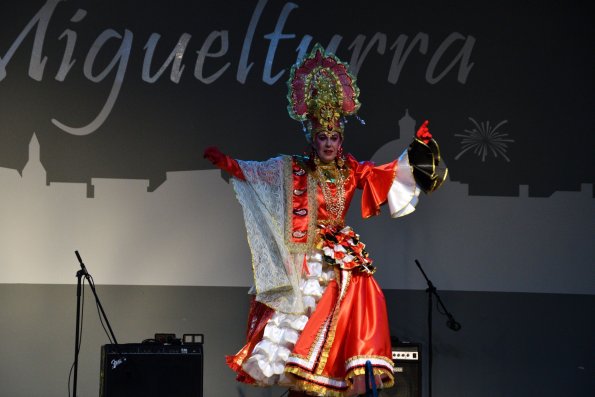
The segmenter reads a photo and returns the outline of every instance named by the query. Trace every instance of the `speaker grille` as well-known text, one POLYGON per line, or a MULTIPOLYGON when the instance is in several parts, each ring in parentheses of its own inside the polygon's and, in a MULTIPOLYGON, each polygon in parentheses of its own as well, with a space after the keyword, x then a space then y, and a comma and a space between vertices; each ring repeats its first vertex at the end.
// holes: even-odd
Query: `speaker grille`
POLYGON ((203 356, 202 345, 184 346, 174 346, 131 344, 119 345, 120 351, 116 349, 115 345, 103 345, 101 353, 100 397, 202 397, 203 381, 203 356))

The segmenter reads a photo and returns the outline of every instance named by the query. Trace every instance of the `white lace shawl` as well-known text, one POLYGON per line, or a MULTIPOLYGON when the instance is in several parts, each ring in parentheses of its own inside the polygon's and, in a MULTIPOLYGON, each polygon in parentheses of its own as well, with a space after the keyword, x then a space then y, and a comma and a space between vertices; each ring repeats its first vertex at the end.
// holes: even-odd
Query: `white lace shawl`
POLYGON ((284 183, 286 172, 285 167, 291 167, 291 157, 277 157, 263 162, 249 161, 237 161, 245 177, 245 181, 233 178, 232 182, 238 201, 242 206, 248 241, 252 256, 252 262, 257 300, 278 311, 289 313, 303 313, 303 306, 299 288, 299 279, 303 255, 291 254, 284 240, 284 233, 286 210, 284 183))

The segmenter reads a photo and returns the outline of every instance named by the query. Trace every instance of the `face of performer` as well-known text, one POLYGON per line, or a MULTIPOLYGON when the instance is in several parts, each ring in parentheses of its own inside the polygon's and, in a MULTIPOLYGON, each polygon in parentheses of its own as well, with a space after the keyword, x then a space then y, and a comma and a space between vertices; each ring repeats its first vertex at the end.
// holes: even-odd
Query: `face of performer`
POLYGON ((342 139, 339 133, 335 132, 328 134, 324 132, 318 132, 315 136, 313 146, 320 160, 325 164, 334 161, 338 154, 338 151, 342 143, 342 139))

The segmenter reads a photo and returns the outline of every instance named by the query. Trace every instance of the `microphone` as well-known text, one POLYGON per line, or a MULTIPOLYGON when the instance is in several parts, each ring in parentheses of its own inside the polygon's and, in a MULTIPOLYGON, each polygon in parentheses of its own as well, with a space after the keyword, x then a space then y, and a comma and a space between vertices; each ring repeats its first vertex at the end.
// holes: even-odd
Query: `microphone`
POLYGON ((75 253, 78 260, 81 268, 83 272, 83 274, 88 274, 87 270, 78 251, 76 250, 75 249, 75 253))
POLYGON ((446 323, 447 327, 454 331, 459 331, 461 328, 461 324, 456 321, 452 315, 450 315, 449 318, 446 323))

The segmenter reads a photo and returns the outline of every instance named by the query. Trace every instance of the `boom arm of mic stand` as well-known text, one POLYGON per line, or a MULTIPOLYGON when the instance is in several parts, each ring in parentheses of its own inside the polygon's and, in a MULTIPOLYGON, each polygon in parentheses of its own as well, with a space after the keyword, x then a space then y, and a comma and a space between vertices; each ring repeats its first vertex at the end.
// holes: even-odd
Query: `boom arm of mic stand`
POLYGON ((118 343, 112 328, 105 312, 96 291, 95 286, 93 281, 91 280, 90 275, 87 274, 85 277, 86 277, 93 293, 97 304, 103 317, 105 320, 112 339, 115 345, 118 345, 118 343))
POLYGON ((102 316, 105 320, 111 337, 113 341, 117 347, 118 343, 110 323, 104 310, 96 291, 94 283, 83 262, 77 250, 75 252, 78 260, 81 267, 81 271, 83 272, 83 276, 87 279, 89 285, 93 293, 96 302, 100 310, 102 316))
POLYGON ((437 292, 437 290, 427 276, 424 271, 421 265, 417 259, 415 259, 415 263, 421 272, 426 281, 428 285, 427 291, 432 294, 436 297, 439 304, 443 311, 442 314, 446 315, 448 319, 447 326, 454 331, 457 331, 461 329, 461 324, 456 321, 453 316, 446 308, 437 292))

